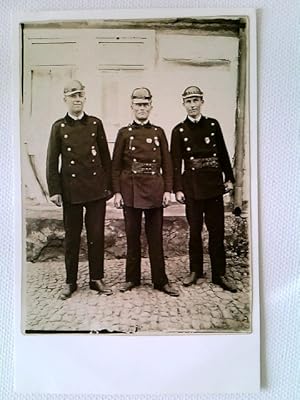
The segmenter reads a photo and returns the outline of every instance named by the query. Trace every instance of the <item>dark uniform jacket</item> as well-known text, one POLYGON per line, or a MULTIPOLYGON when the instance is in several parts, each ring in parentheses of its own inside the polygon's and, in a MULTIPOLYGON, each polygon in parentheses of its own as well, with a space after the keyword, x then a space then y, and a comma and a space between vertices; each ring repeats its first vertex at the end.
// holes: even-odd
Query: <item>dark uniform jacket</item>
POLYGON ((162 207, 163 192, 172 192, 172 164, 167 141, 163 129, 148 122, 144 125, 140 125, 135 122, 119 130, 114 149, 112 165, 112 181, 114 193, 121 193, 126 206, 144 209, 162 207), (147 164, 148 173, 139 173, 136 165, 143 164, 147 164))
POLYGON ((100 199, 108 198, 111 193, 111 160, 104 130, 101 120, 93 116, 88 116, 86 113, 81 120, 74 120, 67 114, 64 118, 57 120, 52 127, 48 146, 46 171, 49 195, 62 194, 64 201, 72 204, 89 202, 100 199))
POLYGON ((216 119, 201 116, 200 122, 194 124, 188 117, 184 121, 178 124, 172 131, 171 150, 174 172, 174 192, 183 191, 185 195, 195 199, 203 199, 216 197, 224 193, 224 177, 225 182, 229 180, 234 184, 234 178, 228 154, 220 126, 216 119), (206 160, 207 166, 200 168, 192 168, 191 161, 193 162, 198 159, 206 160), (184 171, 182 174, 182 161, 184 161, 184 171))

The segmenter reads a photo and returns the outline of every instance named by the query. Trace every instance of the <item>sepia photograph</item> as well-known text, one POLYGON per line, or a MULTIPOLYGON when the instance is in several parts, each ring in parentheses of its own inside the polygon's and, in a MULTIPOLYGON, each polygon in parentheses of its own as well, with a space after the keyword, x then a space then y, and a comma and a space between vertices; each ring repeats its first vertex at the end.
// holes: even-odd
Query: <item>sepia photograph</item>
POLYGON ((256 128, 252 130, 250 107, 250 73, 251 55, 250 19, 248 15, 226 15, 152 18, 94 19, 89 19, 28 21, 20 25, 20 95, 23 237, 22 292, 22 332, 26 334, 57 334, 172 335, 252 333, 253 309, 253 292, 258 289, 253 283, 252 243, 259 241, 252 229, 251 218, 257 211, 251 191, 257 177, 252 173, 250 135, 256 135, 256 128))

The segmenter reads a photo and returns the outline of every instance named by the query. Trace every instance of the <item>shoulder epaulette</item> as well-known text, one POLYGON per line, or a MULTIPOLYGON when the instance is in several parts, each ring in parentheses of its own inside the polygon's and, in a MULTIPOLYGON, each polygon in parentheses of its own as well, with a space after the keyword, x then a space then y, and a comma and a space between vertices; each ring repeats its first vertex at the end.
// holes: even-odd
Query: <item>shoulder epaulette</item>
POLYGON ((65 122, 65 117, 61 118, 60 118, 56 120, 53 124, 54 125, 55 125, 65 122))

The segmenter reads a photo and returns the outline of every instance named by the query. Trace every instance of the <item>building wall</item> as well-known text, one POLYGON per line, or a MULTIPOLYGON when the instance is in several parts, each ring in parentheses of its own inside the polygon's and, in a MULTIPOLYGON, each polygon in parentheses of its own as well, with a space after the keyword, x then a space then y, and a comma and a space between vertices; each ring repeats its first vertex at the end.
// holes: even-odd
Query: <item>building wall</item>
MULTIPOLYGON (((86 86, 86 112, 100 117, 104 123, 111 152, 119 128, 131 122, 130 95, 134 87, 148 86, 153 94, 153 109, 150 121, 163 127, 169 140, 172 128, 186 116, 181 100, 181 94, 186 86, 198 84, 204 92, 203 114, 217 118, 221 124, 231 159, 234 160, 235 144, 235 119, 237 96, 238 56, 239 37, 221 35, 210 35, 194 29, 101 29, 66 29, 62 28, 46 29, 42 27, 24 28, 24 77, 22 113, 22 140, 24 144, 23 177, 26 198, 35 204, 47 202, 42 190, 46 190, 45 170, 46 150, 51 124, 66 113, 63 97, 63 88, 65 81, 74 78, 81 80, 86 86)), ((246 172, 244 182, 244 200, 248 200, 248 178, 246 172)), ((245 159, 248 160, 248 140, 246 140, 245 159)))

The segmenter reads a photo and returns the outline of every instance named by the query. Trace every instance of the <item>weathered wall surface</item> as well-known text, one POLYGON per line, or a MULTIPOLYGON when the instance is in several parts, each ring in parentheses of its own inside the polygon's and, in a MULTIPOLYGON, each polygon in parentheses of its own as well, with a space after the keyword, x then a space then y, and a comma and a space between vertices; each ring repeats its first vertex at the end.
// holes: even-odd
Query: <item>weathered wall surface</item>
MULTIPOLYGON (((163 127, 170 141, 172 127, 185 118, 185 110, 181 103, 181 94, 188 85, 199 85, 204 92, 205 100, 202 114, 217 118, 221 125, 230 157, 234 162, 235 154, 235 141, 238 63, 238 33, 236 24, 217 30, 187 27, 183 30, 170 25, 168 30, 147 23, 143 29, 124 25, 122 30, 117 20, 118 28, 95 28, 84 29, 80 23, 72 29, 65 29, 61 27, 43 28, 43 26, 25 27, 24 34, 24 92, 22 109, 23 179, 24 196, 30 204, 46 204, 47 187, 45 173, 46 151, 51 124, 66 113, 62 90, 65 82, 72 78, 81 79, 86 86, 86 112, 100 117, 103 121, 110 149, 112 152, 118 129, 131 121, 130 94, 135 86, 149 86, 153 95, 153 111, 150 118, 152 122, 163 127), (47 103, 41 100, 47 97, 47 103)), ((248 129, 245 133, 245 156, 243 191, 243 200, 249 200, 248 175, 248 129)))
MULTIPOLYGON (((38 218, 28 217, 26 221, 26 229, 27 233, 26 246, 27 260, 34 262, 40 261, 59 260, 63 259, 64 255, 63 245, 64 237, 63 223, 61 219, 56 217, 42 218, 38 218)), ((188 246, 188 228, 186 218, 181 216, 168 216, 164 218, 164 243, 165 257, 168 258, 187 254, 188 246)), ((226 251, 228 257, 232 257, 247 258, 249 245, 248 240, 248 232, 247 219, 242 217, 236 217, 229 213, 226 214, 225 237, 226 251)), ((125 258, 126 254, 126 239, 123 219, 107 219, 105 223, 105 259, 118 259, 125 258)), ((87 260, 87 248, 85 231, 83 230, 80 256, 81 260, 87 260)), ((142 256, 147 258, 147 246, 144 230, 141 235, 142 247, 142 256)), ((203 232, 204 244, 204 252, 208 252, 207 244, 208 236, 205 227, 203 232)))

